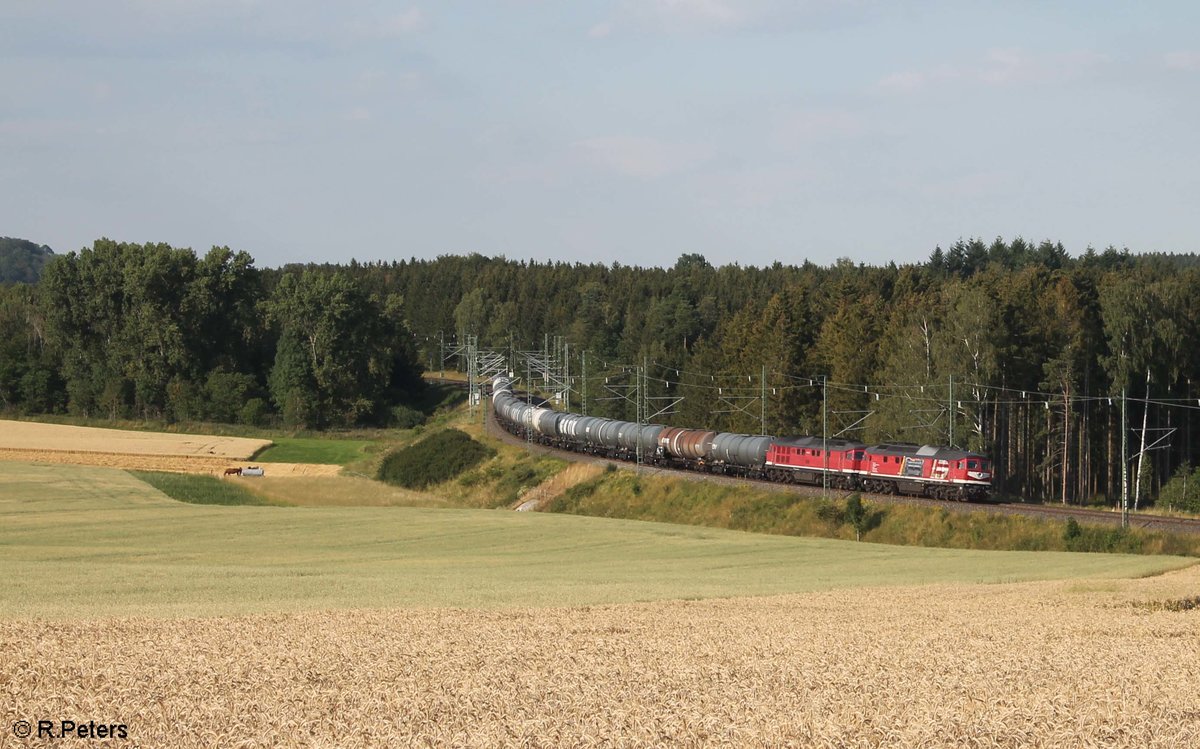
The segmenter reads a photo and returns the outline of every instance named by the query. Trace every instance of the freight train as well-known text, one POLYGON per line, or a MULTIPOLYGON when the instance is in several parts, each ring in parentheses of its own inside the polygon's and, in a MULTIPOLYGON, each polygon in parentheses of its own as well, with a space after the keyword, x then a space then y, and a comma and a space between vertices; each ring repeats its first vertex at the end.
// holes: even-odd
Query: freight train
POLYGON ((492 380, 492 407, 499 423, 510 432, 548 446, 622 460, 636 460, 659 466, 703 471, 787 483, 826 485, 838 489, 968 501, 985 499, 991 490, 992 474, 991 460, 980 454, 949 447, 895 443, 868 445, 852 441, 814 437, 783 438, 643 424, 562 412, 529 403, 513 394, 511 378, 499 375, 492 380))

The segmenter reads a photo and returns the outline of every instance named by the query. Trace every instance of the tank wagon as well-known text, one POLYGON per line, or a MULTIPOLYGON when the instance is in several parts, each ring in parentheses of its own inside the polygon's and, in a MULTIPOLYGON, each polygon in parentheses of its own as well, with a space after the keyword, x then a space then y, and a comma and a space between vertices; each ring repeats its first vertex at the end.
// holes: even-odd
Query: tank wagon
POLYGON ((556 411, 514 396, 511 379, 500 375, 492 380, 492 404, 497 421, 511 432, 549 446, 621 460, 637 460, 659 466, 734 475, 786 483, 828 485, 834 488, 967 501, 987 498, 992 484, 992 462, 980 454, 948 447, 895 443, 870 446, 852 441, 807 436, 775 437, 636 423, 556 411))

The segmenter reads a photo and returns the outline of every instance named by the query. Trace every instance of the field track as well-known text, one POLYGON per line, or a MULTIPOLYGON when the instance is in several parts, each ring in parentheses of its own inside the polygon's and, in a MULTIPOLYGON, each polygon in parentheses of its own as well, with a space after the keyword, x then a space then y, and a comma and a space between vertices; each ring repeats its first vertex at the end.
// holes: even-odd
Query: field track
MULTIPOLYGON (((220 475, 228 468, 246 467, 250 457, 271 444, 270 440, 245 438, 146 432, 0 420, 0 460, 12 462, 79 465, 180 473, 220 475)), ((268 463, 271 476, 336 476, 341 467, 333 465, 278 463, 268 463)))

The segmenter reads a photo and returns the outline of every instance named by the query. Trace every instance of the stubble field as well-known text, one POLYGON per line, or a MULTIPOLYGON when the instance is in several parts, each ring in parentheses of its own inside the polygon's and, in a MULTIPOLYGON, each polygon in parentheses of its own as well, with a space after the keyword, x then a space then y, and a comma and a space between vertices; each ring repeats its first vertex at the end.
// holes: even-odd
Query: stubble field
POLYGON ((7 450, 173 456, 245 459, 271 444, 270 440, 235 437, 207 436, 122 430, 5 420, 0 420, 0 449, 7 450))
MULTIPOLYGON (((93 466, 100 467, 214 475, 221 475, 227 467, 245 467, 252 456, 272 444, 272 440, 245 438, 134 431, 4 420, 0 420, 0 462, 93 466)), ((342 468, 336 465, 293 463, 272 463, 269 470, 272 476, 335 476, 342 468)))

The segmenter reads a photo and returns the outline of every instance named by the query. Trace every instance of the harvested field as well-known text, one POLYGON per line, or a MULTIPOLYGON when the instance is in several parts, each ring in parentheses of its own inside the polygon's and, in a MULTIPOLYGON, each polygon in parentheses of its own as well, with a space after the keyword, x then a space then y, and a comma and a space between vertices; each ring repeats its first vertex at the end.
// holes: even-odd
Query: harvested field
MULTIPOLYGON (((270 440, 131 431, 0 420, 0 461, 41 464, 74 465, 182 473, 222 475, 227 468, 247 467, 249 456, 272 444, 270 440)), ((270 476, 335 476, 342 468, 337 465, 290 463, 271 463, 267 465, 270 476)))
POLYGON ((112 453, 126 455, 206 457, 232 459, 245 459, 271 444, 270 440, 258 439, 146 432, 15 421, 0 420, 0 450, 65 452, 74 453, 112 453))
MULTIPOLYGON (((1193 595, 1200 586, 1200 570, 1194 568, 1136 581, 1053 582, 842 590, 766 598, 668 602, 557 609, 329 611, 219 619, 0 622, 0 688, 5 692, 3 723, 65 718, 125 723, 132 744, 169 747, 510 746, 770 746, 1179 747, 1200 745, 1200 611, 1163 611, 1145 604, 1193 595)), ((26 746, 2 732, 0 747, 26 746)))
MULTIPOLYGON (((0 449, 0 460, 22 463, 90 466, 125 469, 213 475, 221 476, 227 468, 247 467, 251 464, 246 461, 219 458, 67 451, 41 451, 0 449)), ((255 463, 273 477, 316 476, 336 476, 341 470, 341 466, 324 464, 255 463)))

